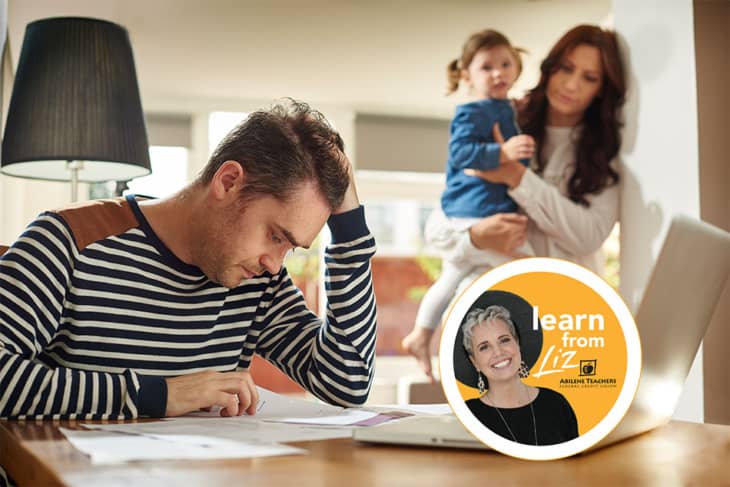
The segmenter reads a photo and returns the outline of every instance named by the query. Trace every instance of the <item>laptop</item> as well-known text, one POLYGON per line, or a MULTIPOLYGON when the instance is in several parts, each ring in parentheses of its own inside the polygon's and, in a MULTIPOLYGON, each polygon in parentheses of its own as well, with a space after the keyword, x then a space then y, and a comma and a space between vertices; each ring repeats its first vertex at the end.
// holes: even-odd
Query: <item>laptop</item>
MULTIPOLYGON (((707 223, 683 216, 673 218, 635 317, 642 348, 642 374, 634 399, 626 414, 613 431, 588 450, 599 448, 653 429, 666 423, 670 420, 679 399, 685 381, 730 273, 730 234, 707 223)), ((355 440, 365 442, 447 447, 488 449, 485 445, 471 435, 454 415, 440 416, 419 416, 368 428, 357 429, 352 433, 355 440)))

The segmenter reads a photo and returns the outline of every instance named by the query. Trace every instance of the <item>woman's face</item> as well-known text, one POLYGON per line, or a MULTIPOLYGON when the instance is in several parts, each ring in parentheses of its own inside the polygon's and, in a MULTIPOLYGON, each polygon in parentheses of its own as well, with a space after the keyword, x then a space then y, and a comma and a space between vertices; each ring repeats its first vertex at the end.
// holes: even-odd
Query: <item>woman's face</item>
POLYGON ((472 344, 472 362, 486 377, 490 384, 502 381, 512 380, 517 376, 522 359, 519 345, 509 328, 503 321, 497 319, 483 322, 473 327, 472 344))
POLYGON ((576 126, 582 119, 585 111, 601 90, 603 79, 603 72, 599 48, 585 44, 580 44, 572 50, 567 52, 560 61, 557 70, 549 77, 547 86, 548 112, 548 125, 557 126, 576 126))

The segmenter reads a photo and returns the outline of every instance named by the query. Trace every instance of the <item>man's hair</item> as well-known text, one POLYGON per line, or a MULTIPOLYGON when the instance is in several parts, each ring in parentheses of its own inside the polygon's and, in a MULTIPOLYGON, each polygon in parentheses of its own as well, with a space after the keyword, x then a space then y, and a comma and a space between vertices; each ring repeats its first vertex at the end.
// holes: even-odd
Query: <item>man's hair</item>
POLYGON ((242 202, 247 202, 259 196, 269 195, 281 201, 287 201, 293 192, 307 182, 313 181, 334 212, 341 204, 349 184, 348 165, 345 159, 343 142, 340 136, 330 125, 321 113, 298 101, 288 99, 267 110, 253 112, 237 126, 222 140, 197 178, 197 183, 208 184, 224 162, 231 160, 238 162, 246 172, 246 181, 241 196, 242 202))

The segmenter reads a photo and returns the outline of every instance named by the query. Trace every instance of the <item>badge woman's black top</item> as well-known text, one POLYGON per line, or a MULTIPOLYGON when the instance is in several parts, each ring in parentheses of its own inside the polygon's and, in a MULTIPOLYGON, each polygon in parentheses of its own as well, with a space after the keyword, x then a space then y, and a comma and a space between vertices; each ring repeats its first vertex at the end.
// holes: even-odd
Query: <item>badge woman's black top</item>
POLYGON ((539 393, 532 403, 532 409, 529 404, 515 408, 497 408, 487 405, 478 398, 465 401, 473 415, 495 433, 506 438, 523 444, 534 445, 536 436, 538 445, 549 445, 565 442, 575 438, 579 435, 576 415, 566 398, 558 392, 545 388, 539 388, 539 393))

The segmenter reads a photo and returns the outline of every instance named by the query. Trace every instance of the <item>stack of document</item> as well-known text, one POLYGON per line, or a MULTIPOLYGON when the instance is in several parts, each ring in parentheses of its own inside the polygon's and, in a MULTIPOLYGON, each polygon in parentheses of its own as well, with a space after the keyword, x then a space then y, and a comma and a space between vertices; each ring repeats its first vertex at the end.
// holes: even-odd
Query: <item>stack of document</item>
POLYGON ((142 460, 248 458, 280 455, 303 454, 307 451, 284 443, 351 437, 353 428, 370 426, 416 414, 450 414, 448 405, 416 406, 382 406, 367 408, 344 408, 280 395, 259 387, 259 399, 255 415, 226 418, 220 417, 218 411, 200 412, 177 418, 169 418, 158 421, 137 423, 84 424, 85 430, 61 428, 62 432, 75 447, 89 456, 94 463, 118 463, 142 460))

